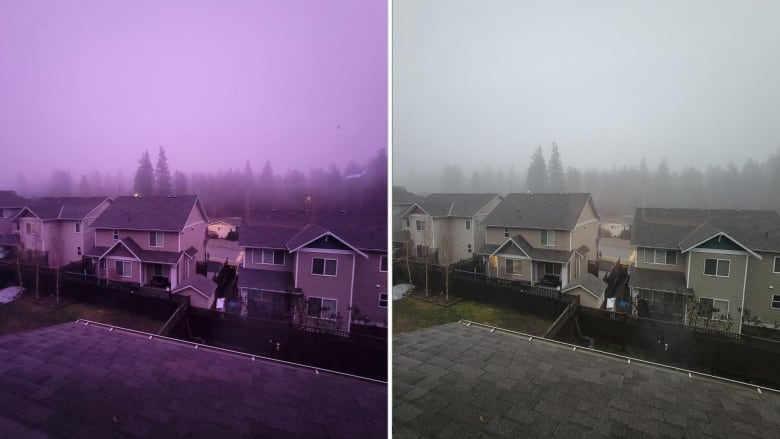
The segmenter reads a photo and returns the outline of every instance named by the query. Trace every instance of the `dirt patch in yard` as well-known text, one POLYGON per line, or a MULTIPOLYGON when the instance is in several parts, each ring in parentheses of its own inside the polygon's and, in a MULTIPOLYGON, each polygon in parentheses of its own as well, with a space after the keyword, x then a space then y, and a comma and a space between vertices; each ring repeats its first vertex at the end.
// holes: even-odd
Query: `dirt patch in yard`
POLYGON ((0 305, 0 335, 30 330, 52 325, 84 319, 146 332, 156 333, 166 323, 138 314, 130 313, 125 310, 101 307, 93 305, 70 301, 64 301, 57 303, 53 298, 47 297, 41 300, 36 300, 33 293, 26 292, 19 298, 8 303, 0 305))
POLYGON ((542 335, 552 325, 553 321, 534 315, 511 309, 465 300, 449 306, 444 306, 419 299, 413 296, 408 296, 402 299, 393 302, 393 333, 407 332, 419 329, 457 321, 463 319, 530 334, 535 335, 542 335))

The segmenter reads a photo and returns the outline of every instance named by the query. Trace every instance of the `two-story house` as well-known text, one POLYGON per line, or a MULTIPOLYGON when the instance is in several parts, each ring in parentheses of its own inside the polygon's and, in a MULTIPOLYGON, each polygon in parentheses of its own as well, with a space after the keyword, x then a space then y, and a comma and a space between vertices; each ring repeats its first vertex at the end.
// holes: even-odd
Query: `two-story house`
POLYGON ((55 198, 41 198, 31 202, 17 212, 13 219, 19 232, 19 245, 22 256, 43 256, 47 265, 51 267, 60 267, 83 259, 87 253, 93 249, 95 231, 93 226, 95 219, 113 203, 109 197, 59 197, 55 198))
POLYGON ((410 235, 409 218, 402 215, 416 203, 424 198, 408 191, 402 186, 393 186, 392 191, 392 235, 393 257, 395 258, 407 256, 407 247, 410 243, 410 235))
POLYGON ((94 248, 88 255, 93 259, 96 274, 99 278, 112 282, 128 283, 139 286, 176 289, 179 284, 196 273, 196 261, 205 262, 207 231, 207 215, 198 197, 193 195, 178 196, 119 196, 91 225, 95 229, 94 248))
POLYGON ((312 218, 291 217, 286 212, 264 215, 243 227, 238 243, 244 248, 244 259, 238 271, 239 296, 246 307, 241 311, 251 316, 272 316, 279 317, 290 315, 303 325, 324 327, 349 332, 357 325, 376 325, 386 327, 388 322, 387 235, 386 217, 361 214, 333 214, 312 218))
POLYGON ((636 208, 631 244, 637 249, 635 264, 630 267, 628 285, 640 315, 699 325, 703 324, 740 333, 744 316, 747 323, 775 326, 780 320, 780 293, 776 290, 780 285, 780 216, 774 211, 707 210, 690 209, 636 208))
POLYGON ((0 259, 2 259, 11 253, 12 248, 18 248, 19 244, 19 235, 18 224, 13 219, 25 205, 29 204, 29 200, 17 195, 15 191, 0 191, 0 259))
POLYGON ((476 249, 484 246, 484 220, 502 200, 501 195, 494 193, 476 193, 472 194, 460 193, 433 193, 411 205, 402 216, 402 232, 409 232, 410 256, 418 258, 429 257, 432 262, 442 265, 448 265, 461 260, 473 258, 476 249))
POLYGON ((597 261, 597 222, 599 218, 591 195, 587 193, 510 193, 485 219, 485 243, 479 250, 487 275, 511 280, 527 282, 532 285, 558 286, 565 288, 569 282, 586 274, 588 261, 597 261))

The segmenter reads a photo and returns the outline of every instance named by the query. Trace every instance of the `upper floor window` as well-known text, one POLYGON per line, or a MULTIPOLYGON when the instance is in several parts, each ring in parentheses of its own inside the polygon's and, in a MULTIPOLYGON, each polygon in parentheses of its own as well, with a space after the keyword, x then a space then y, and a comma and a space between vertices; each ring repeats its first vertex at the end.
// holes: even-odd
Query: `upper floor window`
POLYGON ((509 228, 506 228, 505 226, 504 231, 504 238, 508 238, 509 236, 509 228))
POLYGON ((706 258, 704 266, 704 275, 720 277, 729 277, 730 269, 730 260, 714 259, 706 258))
POLYGON ((471 220, 467 219, 465 221, 465 229, 467 230, 471 230, 471 220))
POLYGON ((113 230, 113 238, 114 240, 118 240, 119 238, 118 230, 113 230))
POLYGON ((37 234, 40 232, 39 225, 38 223, 32 223, 28 222, 27 224, 26 222, 26 233, 31 234, 37 234))
POLYGON ((313 258, 312 265, 312 275, 337 276, 337 259, 313 258))
POLYGON ((555 230, 542 230, 541 233, 541 245, 548 246, 555 246, 555 230))
POLYGON ((81 223, 77 221, 76 223, 75 221, 75 233, 81 233, 81 223))
POLYGON ((408 217, 407 218, 403 218, 402 223, 402 227, 404 230, 408 230, 410 227, 410 221, 408 217))
POLYGON ((675 250, 653 249, 645 249, 645 262, 651 264, 677 265, 677 253, 675 250))
POLYGON ((264 249, 257 249, 252 252, 252 262, 257 264, 276 265, 284 265, 285 261, 285 254, 284 250, 264 249))
POLYGON ((774 259, 773 269, 773 273, 780 273, 780 256, 775 256, 774 259))
POLYGON ((416 230, 420 231, 425 230, 425 221, 423 220, 416 220, 416 230))
POLYGON ((149 232, 149 243, 150 247, 163 247, 164 245, 164 233, 162 232, 152 231, 154 232, 149 232))
POLYGON ((380 258, 380 264, 379 271, 382 272, 387 272, 388 270, 387 260, 387 256, 383 255, 381 255, 380 258))

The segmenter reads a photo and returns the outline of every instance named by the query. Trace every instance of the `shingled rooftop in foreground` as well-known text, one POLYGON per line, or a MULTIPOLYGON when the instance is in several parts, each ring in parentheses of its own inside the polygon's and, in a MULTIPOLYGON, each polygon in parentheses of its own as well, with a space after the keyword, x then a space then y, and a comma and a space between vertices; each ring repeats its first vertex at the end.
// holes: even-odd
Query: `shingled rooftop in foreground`
POLYGON ((210 437, 383 437, 386 433, 386 384, 260 359, 206 349, 196 349, 190 344, 118 330, 76 322, 0 337, 0 437, 210 437))
POLYGON ((393 438, 438 437, 559 437, 566 438, 611 437, 641 438, 648 437, 692 438, 777 437, 780 426, 780 393, 766 389, 761 393, 754 387, 685 373, 582 350, 534 338, 532 342, 525 337, 462 323, 444 325, 394 336, 393 344, 393 438))

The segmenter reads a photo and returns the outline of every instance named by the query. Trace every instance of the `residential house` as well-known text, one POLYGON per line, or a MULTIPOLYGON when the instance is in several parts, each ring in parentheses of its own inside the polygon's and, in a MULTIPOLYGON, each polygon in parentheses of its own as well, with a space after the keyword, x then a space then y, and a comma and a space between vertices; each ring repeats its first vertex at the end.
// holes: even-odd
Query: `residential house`
POLYGON ((745 317, 746 323, 774 326, 780 322, 780 244, 780 216, 774 211, 709 210, 690 209, 637 208, 631 244, 637 249, 636 261, 629 271, 628 285, 633 299, 637 302, 639 314, 698 325, 712 326, 739 333, 745 317))
POLYGON ((42 198, 30 202, 17 212, 13 219, 19 231, 19 242, 21 254, 24 258, 43 257, 43 261, 50 267, 61 267, 73 262, 81 261, 95 246, 95 233, 94 220, 113 203, 109 197, 54 197, 42 198))
POLYGON ((194 307, 206 309, 212 309, 215 304, 217 284, 213 281, 202 275, 196 274, 181 282, 171 292, 174 294, 189 297, 189 304, 194 307))
POLYGON ((18 248, 19 244, 19 236, 18 223, 14 222, 13 219, 25 205, 29 204, 29 200, 17 195, 15 191, 0 191, 0 259, 4 258, 8 255, 12 254, 12 249, 18 248))
POLYGON ((410 241, 410 226, 408 217, 403 217, 403 214, 416 203, 422 200, 423 197, 407 191, 405 187, 399 186, 393 186, 392 193, 392 235, 393 257, 402 257, 407 255, 407 247, 410 241))
POLYGON ((357 325, 387 326, 388 320, 387 236, 386 217, 346 213, 332 214, 315 218, 284 213, 271 213, 243 226, 239 241, 246 254, 238 271, 239 298, 247 305, 243 311, 250 316, 267 316, 284 317, 289 314, 300 323, 307 326, 317 326, 349 332, 357 325))
POLYGON ((633 215, 624 215, 607 218, 599 223, 599 228, 602 233, 608 236, 616 237, 620 237, 623 232, 630 231, 630 229, 634 219, 633 215))
POLYGON ((127 283, 138 286, 176 289, 183 282, 196 274, 196 261, 205 262, 207 215, 198 197, 191 195, 179 196, 119 196, 111 206, 100 215, 92 225, 95 230, 95 248, 87 254, 92 258, 97 276, 111 282, 127 283))
POLYGON ((223 217, 219 218, 214 218, 209 221, 208 227, 209 238, 226 239, 230 232, 237 232, 240 227, 242 219, 241 217, 223 217))
POLYGON ((560 286, 564 288, 574 279, 581 277, 587 272, 588 262, 597 260, 597 222, 599 218, 591 195, 587 193, 511 193, 484 219, 485 243, 478 251, 482 258, 486 274, 493 277, 526 282, 532 285, 560 286))
POLYGON ((432 262, 442 265, 448 265, 461 260, 473 258, 475 249, 484 246, 484 220, 502 200, 501 195, 494 193, 476 193, 472 194, 458 193, 433 193, 411 205, 402 215, 402 227, 408 227, 411 256, 418 258, 428 257, 432 262))

